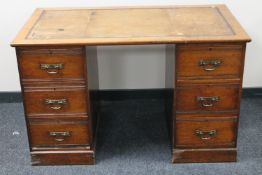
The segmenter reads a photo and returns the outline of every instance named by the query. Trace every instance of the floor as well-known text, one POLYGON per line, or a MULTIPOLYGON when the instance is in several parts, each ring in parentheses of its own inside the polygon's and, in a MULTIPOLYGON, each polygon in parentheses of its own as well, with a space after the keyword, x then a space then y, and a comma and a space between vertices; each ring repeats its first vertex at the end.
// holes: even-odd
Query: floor
POLYGON ((175 175, 228 175, 232 174, 243 175, 253 175, 262 174, 262 98, 246 98, 242 100, 238 145, 238 163, 214 163, 208 164, 204 163, 194 164, 171 164, 171 149, 168 137, 164 111, 163 101, 158 99, 144 100, 134 100, 103 102, 102 115, 97 146, 97 164, 93 166, 31 166, 30 161, 25 124, 23 114, 23 108, 21 103, 0 103, 0 175, 54 175, 70 175, 75 174, 80 175, 85 174, 100 175, 105 174, 109 175, 113 174, 122 175, 133 175, 137 174, 142 175, 146 174, 155 175, 175 175))

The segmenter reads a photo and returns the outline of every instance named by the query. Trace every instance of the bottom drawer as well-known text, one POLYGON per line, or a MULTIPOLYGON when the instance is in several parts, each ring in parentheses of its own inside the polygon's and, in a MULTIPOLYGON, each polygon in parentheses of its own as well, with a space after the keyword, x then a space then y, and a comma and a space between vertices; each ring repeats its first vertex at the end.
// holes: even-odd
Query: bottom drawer
POLYGON ((224 147, 236 147, 237 125, 237 118, 211 119, 205 119, 198 118, 193 120, 189 120, 177 119, 175 125, 175 148, 197 148, 224 147))
POLYGON ((46 122, 40 121, 42 122, 29 122, 29 124, 31 147, 57 146, 72 145, 89 145, 90 143, 90 129, 88 121, 68 122, 70 121, 62 122, 46 122))
POLYGON ((90 164, 94 164, 95 162, 94 151, 90 150, 81 150, 77 151, 47 151, 35 152, 31 152, 31 157, 32 165, 77 165, 90 164))

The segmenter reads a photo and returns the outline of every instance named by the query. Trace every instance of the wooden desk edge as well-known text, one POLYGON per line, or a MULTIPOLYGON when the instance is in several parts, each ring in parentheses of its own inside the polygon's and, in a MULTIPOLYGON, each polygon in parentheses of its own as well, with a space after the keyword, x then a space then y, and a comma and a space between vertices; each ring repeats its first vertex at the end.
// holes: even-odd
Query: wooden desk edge
POLYGON ((32 46, 61 45, 129 45, 152 44, 167 44, 174 43, 172 44, 181 43, 191 43, 224 42, 249 42, 252 40, 230 11, 225 5, 221 4, 211 4, 209 5, 188 5, 154 6, 138 6, 102 7, 78 8, 43 8, 38 8, 34 11, 32 15, 26 23, 22 28, 10 45, 13 47, 24 46, 32 46), (37 39, 31 40, 25 39, 32 27, 39 18, 43 11, 48 10, 52 10, 87 9, 113 9, 136 8, 173 8, 175 7, 217 7, 222 12, 226 19, 230 19, 229 23, 232 27, 236 34, 236 35, 230 37, 230 39, 226 36, 197 37, 179 37, 175 36, 163 37, 150 37, 118 38, 93 38, 71 39, 63 39, 41 40, 37 39))

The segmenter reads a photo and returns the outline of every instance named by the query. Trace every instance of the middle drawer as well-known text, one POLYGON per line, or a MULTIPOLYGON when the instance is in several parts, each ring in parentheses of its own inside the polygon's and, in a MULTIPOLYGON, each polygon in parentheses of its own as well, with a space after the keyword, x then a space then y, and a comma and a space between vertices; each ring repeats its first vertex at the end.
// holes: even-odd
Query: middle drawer
POLYGON ((204 85, 197 85, 196 84, 192 85, 178 86, 176 89, 176 108, 178 113, 181 112, 194 112, 217 111, 234 112, 238 110, 239 106, 239 90, 240 90, 238 85, 208 85, 202 84, 204 85))
POLYGON ((25 104, 25 108, 28 115, 50 114, 67 113, 87 113, 88 111, 87 104, 88 106, 88 99, 85 87, 72 88, 72 87, 61 87, 57 88, 25 88, 24 92, 25 104))

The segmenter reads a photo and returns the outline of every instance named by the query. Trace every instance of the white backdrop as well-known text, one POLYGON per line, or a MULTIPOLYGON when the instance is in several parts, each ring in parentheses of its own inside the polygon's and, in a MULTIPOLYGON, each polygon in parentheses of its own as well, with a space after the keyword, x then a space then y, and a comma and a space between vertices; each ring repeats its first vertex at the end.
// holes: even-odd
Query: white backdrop
MULTIPOLYGON (((163 1, 155 0, 110 0, 110 2, 106 0, 97 0, 93 1, 83 0, 75 0, 71 1, 67 0, 10 0, 1 2, 0 13, 0 91, 19 91, 20 89, 17 67, 15 52, 14 48, 10 48, 9 44, 26 21, 30 16, 35 8, 40 7, 61 7, 108 6, 125 6, 130 5, 134 6, 145 5, 165 5, 188 4, 218 4, 223 3, 227 5, 253 39, 252 43, 248 44, 247 50, 244 80, 244 87, 262 87, 262 18, 261 1, 257 0, 199 0, 167 0, 163 1)), ((165 77, 165 55, 163 46, 156 45, 154 46, 126 46, 104 47, 100 47, 98 55, 100 89, 133 89, 156 88, 163 88, 165 84, 164 75, 165 77)))

